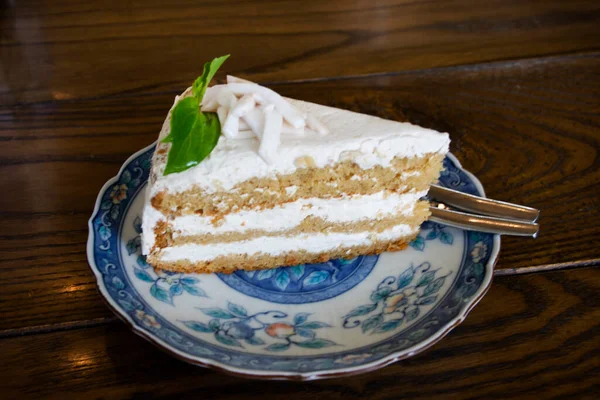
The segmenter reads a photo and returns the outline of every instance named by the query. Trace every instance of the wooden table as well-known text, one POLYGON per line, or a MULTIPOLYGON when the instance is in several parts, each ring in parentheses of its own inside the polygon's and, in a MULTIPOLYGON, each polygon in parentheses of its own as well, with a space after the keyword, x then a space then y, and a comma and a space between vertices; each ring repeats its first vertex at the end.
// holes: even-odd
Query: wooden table
POLYGON ((0 146, 2 231, 0 238, 0 389, 3 398, 147 398, 151 397, 247 399, 548 398, 593 398, 600 388, 600 271, 600 5, 597 1, 469 0, 200 1, 29 1, 0 3, 0 146), (483 183, 489 196, 542 209, 539 239, 504 238, 492 289, 461 326, 424 354, 359 377, 304 383, 250 381, 188 365, 169 357, 129 331, 104 305, 86 260, 87 221, 101 185, 115 174, 128 155, 154 141, 174 96, 194 80, 206 59, 231 52, 226 71, 261 82, 286 95, 451 132, 451 150, 483 183))

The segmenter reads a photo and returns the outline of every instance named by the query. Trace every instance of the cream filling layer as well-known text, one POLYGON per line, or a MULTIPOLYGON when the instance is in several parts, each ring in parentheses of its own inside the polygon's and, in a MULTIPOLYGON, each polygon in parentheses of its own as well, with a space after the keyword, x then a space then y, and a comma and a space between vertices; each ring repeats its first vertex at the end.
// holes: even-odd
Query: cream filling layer
POLYGON ((315 217, 332 223, 342 223, 383 218, 395 215, 410 215, 414 208, 415 203, 422 197, 426 195, 427 191, 413 192, 399 194, 382 191, 371 195, 346 196, 341 198, 325 199, 316 198, 302 199, 271 209, 244 211, 228 214, 215 225, 212 218, 193 215, 187 215, 175 218, 171 223, 174 237, 209 234, 218 235, 232 232, 241 233, 252 230, 282 231, 292 229, 298 226, 308 217, 315 217))
POLYGON ((237 242, 210 244, 205 245, 199 244, 185 244, 163 249, 159 257, 162 262, 171 262, 185 260, 192 262, 209 261, 222 256, 266 254, 273 255, 280 255, 288 252, 301 250, 311 253, 317 254, 333 250, 339 247, 351 247, 365 245, 370 245, 378 241, 387 241, 398 240, 404 237, 415 233, 420 227, 412 227, 406 224, 401 224, 380 233, 365 232, 353 233, 339 233, 298 235, 294 237, 262 237, 255 239, 237 242))

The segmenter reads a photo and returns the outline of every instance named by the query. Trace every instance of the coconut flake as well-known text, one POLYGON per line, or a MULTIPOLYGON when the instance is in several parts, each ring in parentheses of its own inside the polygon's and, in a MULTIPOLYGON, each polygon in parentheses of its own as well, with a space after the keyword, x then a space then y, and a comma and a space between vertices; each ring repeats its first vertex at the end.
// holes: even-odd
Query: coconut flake
POLYGON ((265 99, 260 95, 256 93, 253 93, 252 96, 254 97, 255 101, 258 105, 266 105, 267 103, 265 99))
POLYGON ((248 124, 247 123, 243 118, 240 118, 239 123, 239 131, 252 131, 248 124))
POLYGON ((202 104, 206 104, 210 102, 210 101, 214 99, 216 100, 217 96, 220 91, 225 85, 213 85, 215 86, 208 87, 205 92, 204 96, 202 100, 202 104))
POLYGON ((227 87, 225 86, 218 92, 217 96, 217 100, 219 104, 219 105, 228 107, 229 109, 234 108, 237 103, 237 99, 233 92, 227 87))
POLYGON ((282 115, 276 111, 274 105, 270 104, 264 108, 265 122, 258 153, 267 163, 271 164, 276 161, 277 151, 280 144, 280 138, 283 121, 282 115))
POLYGON ((235 83, 246 83, 255 84, 254 82, 230 75, 227 75, 226 79, 228 84, 235 83))
POLYGON ((242 122, 240 119, 240 130, 239 130, 237 135, 236 135, 235 139, 245 139, 254 138, 256 137, 253 131, 247 129, 243 129, 241 128, 242 124, 242 122))
POLYGON ((260 109, 255 107, 243 116, 242 119, 246 122, 249 127, 255 134, 259 138, 261 137, 264 129, 265 117, 263 111, 260 109))
POLYGON ((201 107, 201 111, 204 112, 216 112, 219 107, 219 105, 215 97, 207 102, 206 103, 203 99, 203 103, 201 107))
POLYGON ((255 93, 264 98, 267 103, 274 105, 277 110, 293 127, 298 128, 305 126, 306 122, 300 113, 288 102, 281 96, 272 90, 255 84, 241 83, 228 84, 228 88, 236 95, 254 94, 255 93))
MULTIPOLYGON (((224 136, 231 139, 246 139, 256 137, 260 140, 258 153, 268 164, 273 163, 276 159, 281 140, 281 135, 303 136, 308 132, 323 135, 328 134, 328 129, 318 119, 311 115, 305 115, 293 106, 288 100, 272 90, 247 80, 229 75, 226 85, 216 85, 208 88, 201 106, 202 111, 217 112, 224 136)), ((310 163, 306 163, 309 168, 310 163)))
POLYGON ((225 123, 226 119, 228 115, 228 110, 226 107, 222 106, 217 109, 217 113, 221 126, 222 130, 225 123))
POLYGON ((255 101, 253 95, 244 95, 231 110, 230 113, 240 117, 244 115, 252 109, 253 109, 255 105, 255 101))
POLYGON ((210 105, 213 101, 217 101, 217 107, 220 105, 225 105, 229 106, 229 104, 221 104, 219 101, 219 96, 228 96, 231 101, 231 97, 235 97, 227 87, 227 85, 221 84, 219 85, 215 85, 207 88, 201 103, 202 107, 210 105), (223 91, 230 92, 232 96, 226 93, 222 94, 223 91))
POLYGON ((231 139, 236 139, 239 131, 239 117, 230 112, 229 113, 222 127, 222 133, 227 137, 231 139))

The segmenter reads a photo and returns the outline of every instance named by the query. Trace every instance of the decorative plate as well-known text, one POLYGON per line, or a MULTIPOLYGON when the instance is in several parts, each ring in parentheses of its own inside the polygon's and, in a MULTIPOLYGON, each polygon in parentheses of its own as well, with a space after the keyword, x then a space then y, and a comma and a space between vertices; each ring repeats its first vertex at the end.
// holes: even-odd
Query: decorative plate
MULTIPOLYGON (((116 177, 107 182, 100 192, 89 224, 88 259, 97 280, 100 291, 116 314, 129 324, 136 333, 177 357, 191 363, 248 377, 304 380, 349 375, 376 369, 413 355, 433 345, 461 322, 489 288, 500 243, 498 235, 464 231, 425 221, 419 235, 406 250, 399 252, 269 270, 224 274, 190 274, 155 272, 146 262, 140 251, 141 216, 145 189, 154 149, 153 144, 128 159, 116 177)), ((484 195, 482 186, 476 178, 462 168, 454 156, 448 154, 440 180, 442 185, 477 195, 484 195)))

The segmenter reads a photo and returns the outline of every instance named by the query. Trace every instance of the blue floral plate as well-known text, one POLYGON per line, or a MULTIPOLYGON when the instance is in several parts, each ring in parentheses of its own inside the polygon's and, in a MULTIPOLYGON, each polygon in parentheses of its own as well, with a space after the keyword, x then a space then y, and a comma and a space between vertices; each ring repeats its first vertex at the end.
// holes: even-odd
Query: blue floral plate
MULTIPOLYGON (((248 272, 239 271, 231 275, 207 274, 156 273, 146 262, 140 251, 141 214, 145 189, 154 149, 153 144, 129 158, 116 177, 107 182, 100 192, 89 224, 88 259, 97 280, 100 291, 116 314, 129 324, 136 333, 177 357, 194 364, 218 369, 245 377, 304 380, 349 375, 373 370, 413 355, 433 345, 461 322, 489 288, 500 245, 500 236, 460 230, 428 222, 424 223, 420 234, 405 251, 324 263, 248 272)), ((483 197, 483 188, 474 176, 463 170, 454 156, 448 154, 440 180, 442 185, 483 197)))

